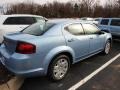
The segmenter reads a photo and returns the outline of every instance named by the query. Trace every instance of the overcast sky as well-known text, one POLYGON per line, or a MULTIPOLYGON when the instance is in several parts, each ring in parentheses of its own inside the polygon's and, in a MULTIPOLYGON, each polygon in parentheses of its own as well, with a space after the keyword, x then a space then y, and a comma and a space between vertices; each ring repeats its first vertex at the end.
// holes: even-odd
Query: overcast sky
MULTIPOLYGON (((12 4, 26 2, 31 1, 38 4, 42 4, 55 1, 62 2, 66 2, 71 1, 69 2, 73 1, 74 3, 79 0, 0 0, 0 6, 4 6, 6 4, 12 4)), ((111 1, 115 2, 117 0, 98 0, 100 1, 100 4, 102 5, 106 4, 104 3, 107 2, 111 1)), ((95 0, 97 1, 99 1, 97 0, 95 0)))
MULTIPOLYGON (((39 4, 44 3, 51 2, 55 1, 66 2, 71 0, 0 0, 0 4, 13 3, 21 2, 19 3, 23 2, 26 2, 31 1, 37 3, 41 3, 39 4)), ((74 0, 74 1, 75 1, 76 0, 74 0)))
MULTIPOLYGON (((10 3, 16 3, 21 2, 19 3, 23 2, 27 2, 30 1, 41 4, 49 2, 57 1, 62 2, 74 1, 74 2, 78 0, 0 0, 0 5, 10 3)), ((106 3, 104 2, 109 0, 100 0, 101 4, 106 3)))

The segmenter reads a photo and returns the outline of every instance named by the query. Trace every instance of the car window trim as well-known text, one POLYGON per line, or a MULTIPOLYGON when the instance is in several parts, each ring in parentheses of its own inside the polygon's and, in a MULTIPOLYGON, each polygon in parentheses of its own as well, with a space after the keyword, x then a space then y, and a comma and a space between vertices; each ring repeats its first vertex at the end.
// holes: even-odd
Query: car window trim
POLYGON ((83 34, 79 35, 75 35, 69 32, 71 35, 78 36, 85 35, 85 32, 83 28, 81 23, 71 23, 64 26, 64 28, 64 30, 68 32, 69 31, 65 30, 65 28, 69 26, 70 25, 76 24, 80 24, 83 30, 83 34))
POLYGON ((96 25, 89 23, 83 23, 82 26, 84 30, 85 34, 86 35, 98 35, 94 33, 92 34, 87 34, 85 29, 84 29, 83 24, 89 24, 95 27, 100 31, 101 31, 96 25))

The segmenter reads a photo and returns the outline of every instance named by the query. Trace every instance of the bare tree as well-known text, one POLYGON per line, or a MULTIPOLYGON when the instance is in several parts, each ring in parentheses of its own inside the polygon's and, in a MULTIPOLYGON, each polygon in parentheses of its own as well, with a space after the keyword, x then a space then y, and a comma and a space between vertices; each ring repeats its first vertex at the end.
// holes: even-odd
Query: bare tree
POLYGON ((92 14, 91 13, 93 9, 94 3, 95 5, 95 0, 80 0, 78 1, 82 4, 81 5, 82 12, 84 16, 91 16, 92 14))
POLYGON ((113 4, 111 0, 107 0, 109 1, 104 5, 106 6, 101 6, 99 0, 96 3, 96 0, 79 0, 79 3, 77 3, 73 4, 72 2, 64 3, 56 2, 44 4, 42 5, 31 2, 31 0, 27 1, 29 2, 25 2, 11 5, 6 8, 6 12, 3 13, 8 14, 35 14, 50 18, 61 18, 65 17, 63 18, 70 17, 120 17, 120 0, 116 1, 118 2, 113 4))

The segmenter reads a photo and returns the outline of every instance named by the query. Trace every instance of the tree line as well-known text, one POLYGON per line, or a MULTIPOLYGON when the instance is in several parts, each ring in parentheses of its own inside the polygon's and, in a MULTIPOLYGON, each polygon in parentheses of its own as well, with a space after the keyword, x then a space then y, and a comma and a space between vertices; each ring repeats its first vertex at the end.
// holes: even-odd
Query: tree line
POLYGON ((116 2, 112 3, 111 0, 108 0, 108 4, 107 2, 104 6, 102 4, 101 6, 99 0, 96 3, 96 0, 78 0, 78 2, 73 4, 72 2, 63 3, 57 2, 56 1, 52 3, 41 4, 37 4, 32 2, 13 4, 12 4, 8 6, 7 7, 5 11, 2 12, 5 14, 32 14, 39 15, 49 18, 75 18, 80 17, 78 18, 83 17, 120 17, 120 0, 116 0, 116 2))

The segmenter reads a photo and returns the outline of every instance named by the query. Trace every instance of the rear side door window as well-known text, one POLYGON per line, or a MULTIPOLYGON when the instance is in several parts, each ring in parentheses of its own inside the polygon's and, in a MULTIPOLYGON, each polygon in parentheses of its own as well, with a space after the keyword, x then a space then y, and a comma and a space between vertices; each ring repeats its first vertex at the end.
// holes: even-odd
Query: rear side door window
POLYGON ((83 28, 84 28, 85 32, 87 35, 96 34, 101 31, 95 26, 90 24, 82 24, 83 28))
POLYGON ((7 18, 3 24, 6 25, 30 25, 36 22, 36 20, 32 17, 11 17, 7 18))
POLYGON ((72 24, 66 27, 65 26, 65 30, 72 34, 77 36, 80 35, 84 35, 84 31, 82 27, 82 25, 77 23, 78 24, 72 24))
POLYGON ((112 19, 111 21, 111 25, 114 26, 120 26, 120 19, 112 19))
POLYGON ((108 25, 109 21, 109 19, 102 19, 100 24, 103 25, 108 25))

